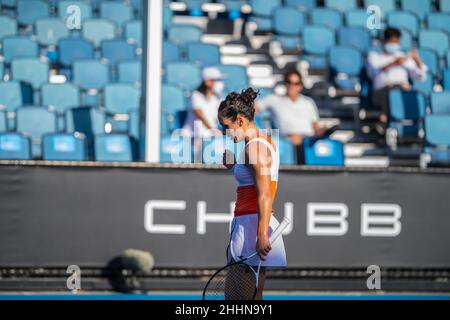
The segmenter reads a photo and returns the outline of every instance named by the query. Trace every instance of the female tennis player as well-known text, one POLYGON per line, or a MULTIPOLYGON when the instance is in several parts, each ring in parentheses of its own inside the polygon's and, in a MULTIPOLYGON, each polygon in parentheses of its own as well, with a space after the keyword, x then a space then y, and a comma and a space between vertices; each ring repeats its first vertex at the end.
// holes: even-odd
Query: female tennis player
MULTIPOLYGON (((227 250, 227 257, 228 263, 247 257, 255 251, 259 254, 248 260, 248 264, 256 267, 261 260, 261 266, 258 289, 254 299, 261 300, 265 277, 265 267, 283 267, 287 266, 284 244, 281 236, 271 245, 269 241, 269 237, 279 224, 277 220, 273 215, 273 210, 272 206, 274 201, 277 187, 279 163, 279 153, 277 147, 268 136, 260 132, 254 122, 254 115, 255 111, 254 102, 258 94, 250 87, 240 93, 232 92, 221 102, 218 112, 218 118, 226 134, 236 143, 245 140, 245 147, 236 160, 232 151, 226 150, 223 157, 224 164, 233 174, 238 184, 237 191, 237 198, 231 228, 230 240, 227 250)), ((232 284, 228 287, 233 288, 232 284)))

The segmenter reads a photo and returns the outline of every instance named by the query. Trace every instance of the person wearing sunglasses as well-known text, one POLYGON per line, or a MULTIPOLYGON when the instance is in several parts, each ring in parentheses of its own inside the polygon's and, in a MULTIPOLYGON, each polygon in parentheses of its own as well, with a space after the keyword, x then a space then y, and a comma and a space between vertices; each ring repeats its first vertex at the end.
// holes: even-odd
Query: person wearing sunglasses
POLYGON ((298 164, 304 164, 303 145, 302 145, 304 137, 323 137, 325 133, 330 129, 319 124, 319 116, 318 109, 313 99, 302 94, 303 86, 301 75, 296 69, 286 71, 284 78, 286 89, 286 95, 278 95, 272 94, 258 101, 256 105, 257 113, 267 109, 271 112, 274 128, 279 129, 280 136, 288 137, 294 145, 296 149, 298 164))

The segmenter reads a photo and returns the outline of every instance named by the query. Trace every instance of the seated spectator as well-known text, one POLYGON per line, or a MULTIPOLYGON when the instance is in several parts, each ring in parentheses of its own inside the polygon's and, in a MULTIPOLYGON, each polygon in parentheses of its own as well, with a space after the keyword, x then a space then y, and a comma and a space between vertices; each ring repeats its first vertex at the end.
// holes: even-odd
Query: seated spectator
POLYGON ((256 105, 257 113, 268 108, 273 115, 274 126, 279 129, 280 136, 288 137, 296 147, 298 164, 304 164, 304 158, 302 141, 304 137, 321 137, 326 133, 329 128, 323 127, 318 123, 319 115, 317 107, 313 99, 301 94, 303 87, 302 79, 300 73, 295 70, 289 70, 285 75, 286 95, 270 95, 258 101, 256 105))
POLYGON ((387 28, 384 33, 384 44, 383 51, 379 52, 375 51, 370 52, 368 56, 368 76, 372 79, 373 83, 372 105, 381 110, 380 121, 381 123, 376 127, 378 132, 383 135, 385 131, 387 123, 389 122, 389 90, 393 88, 400 88, 404 90, 411 90, 410 79, 416 79, 420 81, 426 81, 427 66, 423 63, 416 49, 408 53, 403 52, 400 47, 401 31, 395 28, 387 28))
POLYGON ((223 78, 224 78, 219 69, 212 67, 207 67, 202 70, 202 82, 198 88, 192 93, 191 97, 190 108, 183 129, 185 134, 189 135, 194 138, 194 151, 200 151, 202 138, 209 137, 212 135, 222 135, 222 132, 218 128, 218 121, 217 116, 218 110, 222 97, 222 93, 224 86, 223 78))

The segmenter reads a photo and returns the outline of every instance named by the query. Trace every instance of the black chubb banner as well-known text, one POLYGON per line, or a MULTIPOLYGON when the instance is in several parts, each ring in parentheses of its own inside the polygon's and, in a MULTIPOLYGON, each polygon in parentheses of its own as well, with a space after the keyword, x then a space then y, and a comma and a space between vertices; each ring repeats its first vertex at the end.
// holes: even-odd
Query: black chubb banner
MULTIPOLYGON (((0 165, 0 267, 22 266, 26 267, 74 265, 100 267, 128 248, 150 251, 155 259, 155 266, 195 268, 220 266, 224 264, 236 185, 227 170, 190 168, 167 168, 28 166, 0 165)), ((450 267, 450 204, 449 199, 450 173, 408 172, 389 170, 333 170, 281 170, 274 215, 280 220, 285 214, 293 221, 284 234, 289 267, 364 267, 374 264, 383 267, 450 267)))

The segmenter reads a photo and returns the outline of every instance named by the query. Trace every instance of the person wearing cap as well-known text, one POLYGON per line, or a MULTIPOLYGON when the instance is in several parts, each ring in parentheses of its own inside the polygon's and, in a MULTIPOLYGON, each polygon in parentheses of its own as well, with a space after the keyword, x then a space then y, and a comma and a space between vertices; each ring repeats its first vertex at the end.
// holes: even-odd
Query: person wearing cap
POLYGON ((222 97, 222 93, 224 86, 224 77, 220 71, 220 70, 214 67, 207 67, 202 70, 202 82, 196 90, 191 95, 190 104, 190 108, 183 128, 186 133, 194 138, 194 147, 197 148, 199 146, 201 138, 208 137, 215 135, 222 135, 222 132, 218 128, 218 121, 217 116, 218 110, 222 97))

